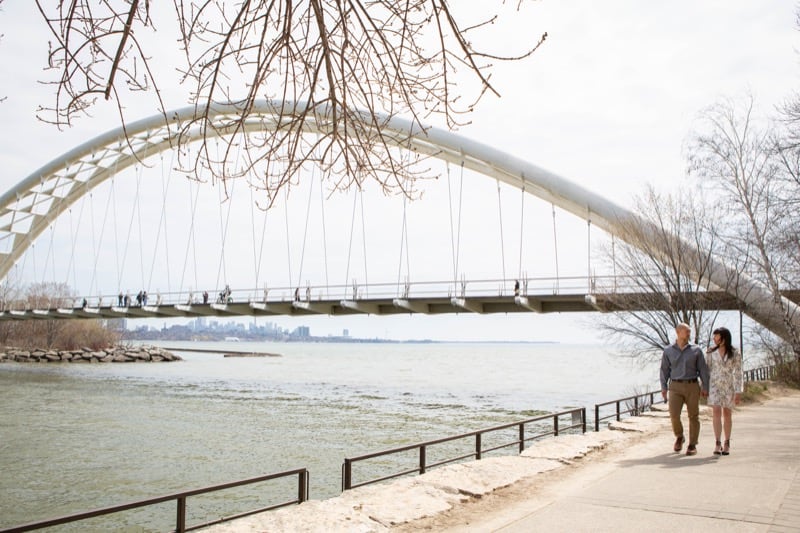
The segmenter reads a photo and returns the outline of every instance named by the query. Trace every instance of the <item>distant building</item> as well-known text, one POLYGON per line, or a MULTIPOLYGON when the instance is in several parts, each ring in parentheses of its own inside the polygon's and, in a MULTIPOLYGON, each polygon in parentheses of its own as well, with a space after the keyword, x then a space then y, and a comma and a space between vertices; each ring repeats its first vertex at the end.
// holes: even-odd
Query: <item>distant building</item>
POLYGON ((349 329, 343 329, 342 336, 346 338, 349 337, 349 329))
POLYGON ((307 326, 299 326, 292 331, 291 336, 296 337, 302 338, 306 338, 310 337, 310 328, 307 326))

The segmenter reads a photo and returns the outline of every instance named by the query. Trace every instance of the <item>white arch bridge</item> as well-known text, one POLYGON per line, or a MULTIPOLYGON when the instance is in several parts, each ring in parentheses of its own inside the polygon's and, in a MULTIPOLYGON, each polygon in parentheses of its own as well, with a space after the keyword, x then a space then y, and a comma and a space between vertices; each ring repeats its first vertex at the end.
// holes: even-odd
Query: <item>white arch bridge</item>
MULTIPOLYGON (((0 320, 75 318, 172 317, 295 314, 371 314, 472 312, 476 313, 606 311, 615 309, 603 295, 621 282, 587 273, 584 277, 508 276, 468 281, 455 279, 445 282, 413 282, 408 278, 393 284, 345 283, 332 290, 330 284, 291 283, 279 290, 265 288, 220 298, 214 292, 205 303, 199 290, 153 295, 136 305, 115 290, 107 295, 72 306, 42 304, 22 309, 5 303, 0 313, 0 320), (522 282, 518 290, 511 288, 518 279, 522 282)), ((64 220, 78 201, 91 195, 99 185, 152 156, 174 150, 179 130, 185 143, 212 133, 227 135, 223 124, 241 113, 235 104, 214 104, 207 115, 221 126, 180 130, 195 118, 196 109, 192 106, 153 116, 102 134, 42 166, 0 197, 0 279, 7 279, 21 258, 57 220, 64 220)), ((631 224, 648 226, 629 211, 580 186, 510 154, 448 132, 397 117, 380 116, 365 120, 365 128, 381 128, 383 137, 398 147, 436 158, 493 179, 508 185, 551 204, 614 236, 625 239, 631 224)), ((714 264, 709 276, 713 286, 729 287, 728 280, 739 279, 722 307, 739 309, 783 337, 788 328, 779 306, 794 310, 795 327, 800 328, 797 294, 787 293, 779 305, 759 283, 746 279, 723 264, 714 264)), ((307 134, 322 134, 331 122, 326 108, 307 109, 303 102, 257 101, 244 130, 249 133, 279 129, 281 117, 303 112, 307 134)), ((75 242, 67 253, 75 255, 75 242)))

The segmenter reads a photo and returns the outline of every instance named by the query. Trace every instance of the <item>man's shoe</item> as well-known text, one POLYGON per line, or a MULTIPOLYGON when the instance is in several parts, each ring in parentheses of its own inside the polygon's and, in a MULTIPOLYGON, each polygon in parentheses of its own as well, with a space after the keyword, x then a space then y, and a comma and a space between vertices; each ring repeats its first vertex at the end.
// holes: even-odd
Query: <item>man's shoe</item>
POLYGON ((692 456, 696 454, 697 452, 696 447, 697 446, 689 444, 691 445, 687 446, 686 455, 688 456, 692 456))
POLYGON ((675 452, 680 452, 685 441, 685 440, 684 436, 681 436, 677 437, 673 448, 675 452))

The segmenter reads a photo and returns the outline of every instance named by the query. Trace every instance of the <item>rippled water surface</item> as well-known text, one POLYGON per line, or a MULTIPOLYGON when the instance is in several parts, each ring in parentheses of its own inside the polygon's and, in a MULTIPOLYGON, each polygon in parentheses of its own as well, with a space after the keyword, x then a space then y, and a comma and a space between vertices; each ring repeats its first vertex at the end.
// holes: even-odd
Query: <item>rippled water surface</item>
MULTIPOLYGON (((342 459, 395 446, 484 428, 546 412, 584 406, 657 388, 657 368, 639 369, 597 347, 548 344, 345 344, 195 343, 197 347, 216 349, 218 353, 175 352, 185 358, 183 362, 79 365, 0 363, 0 527, 22 523, 267 473, 305 467, 310 471, 310 496, 315 499, 340 493, 342 459), (221 353, 232 349, 276 353, 281 357, 223 358, 221 353)), ((163 505, 115 519, 130 531, 166 530, 174 526, 174 505, 163 505)), ((218 496, 246 506, 248 494, 218 496)), ((102 524, 85 523, 79 530, 108 528, 102 524)), ((278 487, 286 499, 294 494, 293 489, 278 487)), ((205 505, 200 498, 190 509, 199 512, 205 505)), ((208 502, 209 510, 223 504, 208 502)))

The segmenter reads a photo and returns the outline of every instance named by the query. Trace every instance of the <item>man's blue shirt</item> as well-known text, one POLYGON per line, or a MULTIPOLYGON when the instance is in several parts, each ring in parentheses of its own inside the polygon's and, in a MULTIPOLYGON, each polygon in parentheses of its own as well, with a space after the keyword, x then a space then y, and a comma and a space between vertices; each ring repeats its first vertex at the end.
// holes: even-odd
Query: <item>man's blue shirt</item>
POLYGON ((702 390, 708 392, 709 376, 709 372, 702 349, 696 345, 689 342, 682 350, 676 342, 664 348, 663 352, 660 373, 661 390, 667 390, 669 380, 688 380, 700 378, 702 382, 702 390))

